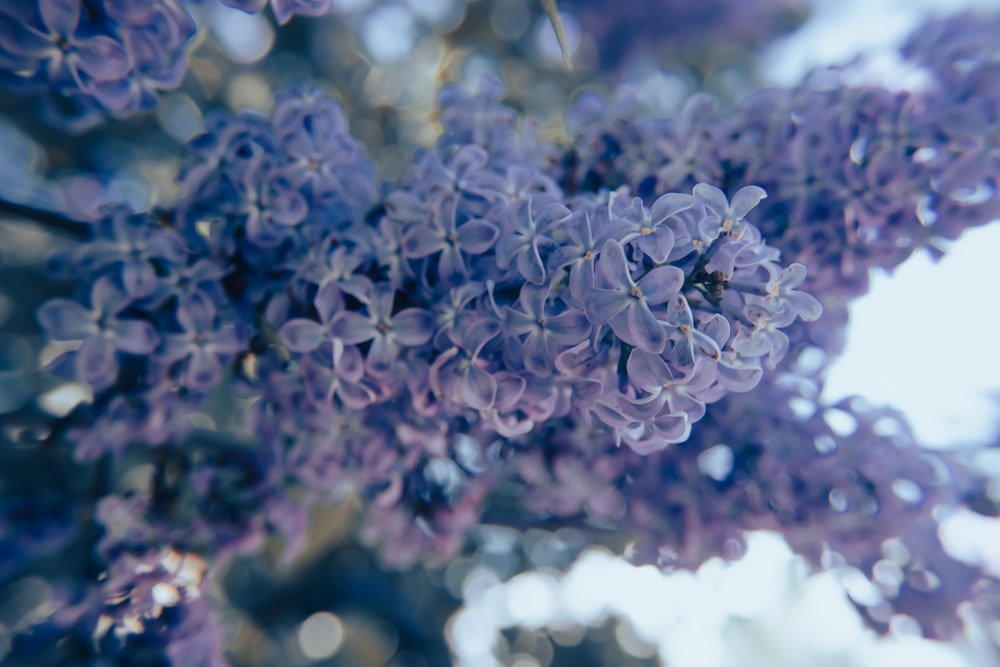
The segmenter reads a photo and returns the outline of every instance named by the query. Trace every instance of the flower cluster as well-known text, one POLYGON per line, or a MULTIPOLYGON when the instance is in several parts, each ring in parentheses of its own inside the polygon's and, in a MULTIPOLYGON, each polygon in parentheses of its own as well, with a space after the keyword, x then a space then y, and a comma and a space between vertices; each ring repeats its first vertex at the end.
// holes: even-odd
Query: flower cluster
POLYGON ((59 98, 58 110, 82 122, 96 112, 109 112, 121 117, 151 108, 159 90, 173 88, 179 85, 186 69, 185 46, 195 34, 195 21, 181 0, 171 0, 137 3, 126 0, 28 0, 27 2, 7 3, 0 10, 0 87, 19 95, 51 94, 59 98))
MULTIPOLYGON (((59 583, 59 607, 36 636, 70 635, 80 656, 130 660, 147 649, 177 665, 221 665, 223 640, 208 592, 228 563, 276 536, 283 540, 286 565, 307 548, 310 508, 360 506, 358 538, 392 568, 455 558, 471 528, 484 523, 571 524, 593 536, 628 534, 632 560, 693 569, 713 557, 738 558, 746 530, 777 530, 807 561, 868 583, 853 599, 880 632, 896 614, 910 615, 933 637, 958 632, 958 604, 975 599, 984 573, 949 557, 936 533, 939 513, 962 504, 956 458, 918 450, 898 415, 850 401, 825 406, 818 401, 824 363, 838 350, 848 299, 864 291, 871 266, 894 267, 913 251, 998 215, 996 48, 976 21, 964 16, 917 32, 903 52, 933 75, 926 90, 905 93, 845 84, 843 70, 818 71, 795 89, 761 91, 724 113, 705 95, 694 96, 678 118, 644 117, 624 92, 609 102, 586 94, 564 120, 569 146, 547 141, 545 125, 505 104, 502 84, 486 77, 476 92, 449 85, 439 95, 440 139, 414 155, 398 183, 381 183, 365 147, 351 135, 343 107, 317 89, 298 84, 277 95, 271 112, 210 113, 189 144, 176 201, 146 214, 114 205, 69 226, 87 237, 51 258, 55 287, 36 310, 53 376, 87 387, 90 397, 56 418, 40 401, 23 408, 0 434, 0 577, 27 571, 42 552, 82 546, 85 563, 59 583), (45 462, 47 485, 7 478, 28 460, 45 462)), ((0 81, 17 92, 46 91, 123 115, 148 105, 156 90, 175 84, 194 27, 182 4, 41 0, 0 9, 0 81)), ((277 20, 329 11, 325 0, 270 2, 277 20)), ((254 13, 267 1, 225 3, 254 13)), ((729 3, 702 6, 707 21, 729 3)))
POLYGON ((679 118, 643 117, 625 89, 610 103, 590 94, 582 98, 570 119, 579 141, 563 160, 562 186, 575 191, 627 185, 648 202, 660 192, 707 182, 729 190, 751 184, 764 186, 770 195, 762 204, 760 228, 765 240, 789 260, 800 261, 811 269, 808 285, 830 303, 866 292, 870 267, 893 268, 923 246, 940 253, 935 244, 956 237, 964 228, 989 222, 1000 214, 995 154, 999 112, 990 82, 994 63, 982 48, 970 47, 979 58, 948 59, 966 38, 961 24, 933 24, 915 35, 907 54, 922 54, 918 63, 940 78, 923 90, 895 92, 878 86, 852 86, 846 82, 849 71, 833 69, 815 71, 798 87, 757 91, 728 112, 719 111, 711 98, 701 95, 691 98, 679 118), (968 66, 941 71, 951 62, 969 62, 968 66), (922 48, 923 40, 934 40, 935 48, 922 48))

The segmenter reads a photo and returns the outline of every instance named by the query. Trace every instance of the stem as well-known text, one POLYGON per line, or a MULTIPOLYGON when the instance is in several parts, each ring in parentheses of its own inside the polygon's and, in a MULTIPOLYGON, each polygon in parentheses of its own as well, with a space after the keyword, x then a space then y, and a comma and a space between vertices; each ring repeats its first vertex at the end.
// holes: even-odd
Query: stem
POLYGON ((58 212, 39 208, 26 204, 0 199, 0 216, 12 216, 34 222, 51 232, 80 241, 86 240, 90 235, 90 223, 74 219, 58 212))

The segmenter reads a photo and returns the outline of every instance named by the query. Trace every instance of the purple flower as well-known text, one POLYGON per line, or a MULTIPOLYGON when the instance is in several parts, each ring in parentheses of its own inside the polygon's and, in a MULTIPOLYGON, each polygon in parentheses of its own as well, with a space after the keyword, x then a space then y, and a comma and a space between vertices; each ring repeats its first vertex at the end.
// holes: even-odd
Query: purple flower
POLYGON ((794 263, 785 268, 778 276, 773 278, 767 283, 766 290, 767 294, 766 299, 767 304, 778 317, 779 326, 786 325, 798 317, 807 322, 817 320, 822 313, 822 306, 816 298, 806 293, 795 290, 806 280, 806 268, 802 264, 794 263))
POLYGON ((705 207, 707 215, 697 225, 703 241, 712 241, 721 234, 726 234, 738 239, 742 232, 745 217, 767 194, 762 188, 755 186, 748 186, 740 189, 734 196, 731 203, 726 198, 724 193, 714 186, 700 182, 693 190, 695 198, 705 207))
POLYGON ((669 193, 659 197, 648 212, 640 199, 635 197, 627 208, 618 215, 625 223, 626 234, 619 240, 624 244, 633 244, 655 263, 665 263, 673 249, 674 241, 673 234, 669 226, 661 224, 667 219, 694 206, 695 200, 691 196, 677 193, 669 193))
POLYGON ((570 211, 562 204, 531 198, 518 202, 508 210, 501 228, 501 235, 496 247, 497 264, 503 269, 507 269, 513 261, 521 277, 536 284, 544 284, 546 277, 546 269, 542 254, 554 244, 549 235, 549 227, 570 217, 570 211))
POLYGON ((606 287, 597 287, 587 293, 584 298, 587 317, 596 327, 608 323, 613 332, 625 342, 655 354, 662 350, 666 342, 666 334, 661 323, 650 310, 650 305, 662 304, 678 293, 684 281, 684 273, 675 266, 663 266, 652 269, 635 282, 632 278, 622 246, 615 240, 606 242, 597 261, 598 271, 606 287))
POLYGON ((105 389, 115 382, 119 367, 117 351, 140 355, 150 354, 160 340, 152 324, 138 319, 120 319, 116 316, 130 305, 131 299, 105 276, 94 284, 90 295, 91 308, 87 309, 78 302, 66 299, 51 299, 38 310, 38 321, 49 336, 56 340, 83 341, 75 356, 74 363, 77 377, 99 389, 105 389))
POLYGON ((379 285, 364 296, 363 300, 367 306, 368 314, 364 315, 349 310, 336 315, 331 322, 331 334, 348 346, 372 340, 367 357, 367 366, 372 375, 383 376, 391 371, 402 346, 419 346, 429 341, 433 334, 434 317, 429 311, 417 308, 407 308, 392 314, 396 290, 386 285, 379 285))
POLYGON ((549 293, 549 288, 525 282, 521 289, 519 300, 520 310, 505 307, 503 329, 506 336, 526 336, 521 347, 521 354, 526 370, 540 376, 549 376, 554 370, 553 363, 556 356, 563 350, 587 339, 591 331, 591 326, 582 310, 569 309, 555 315, 547 315, 545 306, 549 293))
POLYGON ((487 370, 489 363, 480 357, 486 345, 501 332, 499 325, 490 319, 481 318, 468 324, 461 335, 462 344, 448 349, 435 360, 429 370, 432 389, 439 400, 445 400, 479 410, 491 409, 497 399, 498 387, 497 379, 487 370))
POLYGON ((201 297, 196 296, 179 304, 176 315, 183 332, 179 334, 167 334, 163 336, 162 348, 156 356, 167 364, 186 362, 186 369, 183 376, 183 383, 194 390, 205 391, 215 384, 221 373, 223 362, 245 350, 249 341, 247 331, 241 323, 216 323, 216 309, 211 302, 201 297))
POLYGON ((457 285, 469 279, 468 270, 463 254, 476 255, 484 253, 491 249, 499 234, 499 228, 487 220, 469 220, 458 225, 457 196, 453 194, 444 194, 436 200, 426 224, 418 223, 411 225, 403 235, 402 246, 404 257, 421 258, 440 252, 437 269, 440 280, 446 285, 457 285))

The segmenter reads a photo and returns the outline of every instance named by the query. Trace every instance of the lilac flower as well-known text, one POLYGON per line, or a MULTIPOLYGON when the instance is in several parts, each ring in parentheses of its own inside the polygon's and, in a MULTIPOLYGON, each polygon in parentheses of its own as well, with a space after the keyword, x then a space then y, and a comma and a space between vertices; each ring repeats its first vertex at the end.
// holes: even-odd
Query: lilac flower
POLYGON ((526 283, 522 286, 518 303, 521 309, 505 308, 503 329, 506 336, 521 336, 526 334, 521 350, 525 368, 536 375, 546 376, 552 373, 554 359, 561 351, 587 339, 591 331, 591 325, 582 311, 572 309, 553 315, 547 315, 545 306, 550 289, 526 283))
POLYGON ((569 267, 569 290, 573 300, 581 305, 586 293, 595 286, 594 266, 596 258, 606 241, 613 239, 621 241, 625 232, 625 225, 620 218, 610 217, 600 208, 592 212, 587 210, 575 213, 566 221, 566 232, 568 239, 557 247, 549 257, 549 267, 554 270, 569 267))
POLYGON ((724 192, 706 183, 700 183, 694 187, 694 196, 706 209, 707 216, 699 222, 698 228, 704 241, 712 241, 722 233, 738 238, 742 232, 745 217, 767 194, 762 188, 755 186, 748 186, 740 189, 734 196, 731 203, 727 201, 724 192))
POLYGON ((416 308, 407 308, 393 314, 393 304, 396 292, 392 287, 378 286, 362 298, 368 309, 367 316, 351 311, 345 311, 335 316, 331 322, 331 334, 348 346, 372 340, 367 357, 367 366, 372 375, 385 375, 391 371, 402 346, 419 346, 429 341, 433 334, 433 315, 427 310, 416 308))
POLYGON ((100 230, 98 238, 80 247, 73 253, 72 260, 81 273, 91 273, 116 264, 120 270, 120 278, 127 294, 136 299, 149 296, 158 288, 161 274, 168 272, 184 260, 184 248, 182 239, 172 231, 155 228, 145 214, 133 214, 127 207, 117 207, 109 212, 100 230))
POLYGON ((85 91, 91 90, 94 82, 115 80, 124 77, 130 69, 128 54, 121 42, 105 35, 93 34, 85 19, 81 22, 82 0, 39 0, 36 8, 27 3, 17 7, 9 6, 0 13, 0 45, 7 68, 23 71, 25 78, 43 76, 56 86, 66 88, 76 85, 85 91))
POLYGON ((669 226, 662 224, 665 220, 694 206, 694 200, 691 196, 678 193, 669 193, 659 197, 648 212, 639 198, 634 198, 627 208, 619 214, 625 225, 626 234, 619 240, 624 244, 633 244, 654 262, 658 264, 666 262, 673 248, 674 242, 673 234, 669 226))
POLYGON ((548 235, 549 227, 568 218, 570 214, 569 210, 561 204, 533 198, 517 202, 508 212, 501 228, 500 240, 496 244, 497 264, 504 270, 514 261, 518 272, 523 278, 536 284, 542 284, 546 278, 546 269, 542 254, 554 244, 548 235))
POLYGON ((780 314, 779 322, 786 324, 798 317, 806 321, 813 321, 819 318, 822 312, 822 306, 816 298, 808 294, 795 290, 806 280, 806 269, 802 264, 794 263, 786 268, 776 277, 769 281, 766 287, 767 296, 766 300, 768 305, 776 314, 780 314))
POLYGON ((497 398, 498 386, 497 380, 487 369, 490 365, 480 357, 485 347, 500 331, 500 327, 493 320, 482 318, 468 324, 461 336, 462 344, 450 348, 438 357, 430 368, 430 380, 432 389, 439 400, 446 400, 480 410, 486 410, 493 406, 497 398))
POLYGON ((469 220, 458 225, 457 198, 454 194, 447 194, 439 197, 433 206, 427 224, 418 223, 410 226, 402 236, 402 248, 406 257, 421 258, 440 252, 436 269, 444 285, 457 285, 468 279, 468 270, 463 254, 476 255, 484 253, 491 249, 499 234, 498 226, 486 220, 469 220))
POLYGON ((216 322, 216 311, 211 302, 199 297, 194 297, 179 304, 177 310, 177 319, 184 333, 163 335, 162 348, 156 356, 167 364, 187 362, 183 380, 188 387, 201 391, 209 389, 220 377, 223 362, 246 349, 248 342, 247 330, 240 324, 222 324, 216 322))
POLYGON ((675 266, 663 266, 652 269, 640 278, 638 283, 633 280, 621 244, 613 240, 605 243, 597 263, 599 274, 607 287, 597 287, 584 296, 587 317, 596 327, 608 323, 613 332, 626 342, 648 351, 656 353, 662 350, 666 342, 666 334, 661 324, 652 313, 649 306, 665 303, 679 291, 684 281, 684 273, 675 266))
POLYGON ((116 316, 127 308, 132 300, 105 276, 94 283, 90 297, 91 306, 89 310, 75 300, 55 299, 46 302, 38 312, 38 322, 54 340, 83 341, 76 353, 74 363, 77 377, 99 389, 105 389, 114 382, 119 370, 118 351, 139 355, 150 354, 160 340, 153 326, 148 321, 126 318, 121 320, 116 316))
POLYGON ((49 93, 64 98, 61 107, 49 104, 49 114, 73 129, 93 125, 95 113, 106 112, 124 116, 148 109, 156 102, 158 90, 178 87, 186 67, 183 48, 195 33, 195 23, 188 11, 178 0, 159 0, 139 6, 119 0, 107 0, 91 3, 78 0, 30 0, 0 10, 0 84, 19 94, 49 93), (67 107, 73 108, 69 115, 64 114, 67 107))

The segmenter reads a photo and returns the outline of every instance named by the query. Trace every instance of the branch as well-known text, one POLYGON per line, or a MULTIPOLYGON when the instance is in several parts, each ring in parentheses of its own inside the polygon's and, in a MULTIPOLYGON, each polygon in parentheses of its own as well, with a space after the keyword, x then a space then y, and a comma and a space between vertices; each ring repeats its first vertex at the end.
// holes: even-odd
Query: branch
POLYGON ((76 240, 82 241, 87 239, 90 235, 90 223, 74 219, 58 212, 39 208, 26 204, 0 199, 0 216, 11 216, 35 222, 50 232, 76 240))

